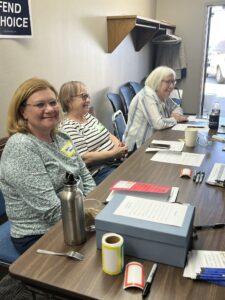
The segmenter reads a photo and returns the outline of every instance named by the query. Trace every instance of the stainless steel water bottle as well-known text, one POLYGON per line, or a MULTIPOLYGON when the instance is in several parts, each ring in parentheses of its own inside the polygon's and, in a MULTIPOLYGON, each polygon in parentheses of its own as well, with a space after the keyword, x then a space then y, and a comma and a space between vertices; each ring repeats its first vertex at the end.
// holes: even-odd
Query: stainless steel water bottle
POLYGON ((67 173, 63 191, 60 192, 59 195, 61 202, 62 220, 63 224, 64 240, 66 244, 71 245, 80 245, 86 241, 85 222, 83 203, 83 197, 82 193, 78 187, 77 188, 77 183, 75 179, 73 174, 67 173))

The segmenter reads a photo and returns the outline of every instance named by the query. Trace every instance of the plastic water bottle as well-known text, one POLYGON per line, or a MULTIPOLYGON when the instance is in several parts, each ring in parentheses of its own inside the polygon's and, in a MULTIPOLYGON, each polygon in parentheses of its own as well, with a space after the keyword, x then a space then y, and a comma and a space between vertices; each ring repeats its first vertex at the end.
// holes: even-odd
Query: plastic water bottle
POLYGON ((215 102, 213 105, 212 110, 209 116, 209 128, 212 129, 218 129, 219 125, 220 110, 220 106, 218 102, 215 102))
POLYGON ((67 173, 63 191, 60 192, 59 195, 61 202, 62 220, 63 224, 64 240, 66 244, 71 245, 79 245, 85 242, 86 240, 85 221, 83 203, 83 196, 81 190, 77 187, 77 183, 75 179, 73 174, 67 173))

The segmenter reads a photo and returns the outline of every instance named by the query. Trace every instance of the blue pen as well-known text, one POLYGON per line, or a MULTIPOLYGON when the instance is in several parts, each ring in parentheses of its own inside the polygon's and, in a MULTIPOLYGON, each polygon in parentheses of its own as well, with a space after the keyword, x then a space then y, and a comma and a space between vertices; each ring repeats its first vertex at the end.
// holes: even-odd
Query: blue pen
POLYGON ((197 274, 197 279, 211 279, 216 280, 214 279, 224 280, 225 282, 225 275, 223 274, 203 274, 199 273, 201 274, 197 274))
POLYGON ((201 268, 201 272, 200 274, 204 273, 211 274, 219 273, 221 274, 225 274, 225 268, 201 268))

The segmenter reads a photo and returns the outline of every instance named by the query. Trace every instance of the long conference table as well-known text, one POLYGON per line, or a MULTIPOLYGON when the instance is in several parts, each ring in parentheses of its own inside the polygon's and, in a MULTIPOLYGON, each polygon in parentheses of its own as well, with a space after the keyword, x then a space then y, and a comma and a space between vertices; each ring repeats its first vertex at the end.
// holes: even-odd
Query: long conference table
MULTIPOLYGON (((89 233, 87 242, 80 246, 71 247, 64 244, 62 225, 60 220, 38 241, 12 264, 9 269, 12 276, 32 286, 69 299, 125 299, 129 300, 142 298, 141 290, 136 288, 123 289, 124 272, 116 276, 107 275, 102 270, 101 250, 96 248, 96 242, 95 233, 89 233), (85 255, 83 262, 63 257, 35 253, 38 248, 62 252, 74 249, 85 255)), ((134 153, 87 197, 105 201, 110 192, 110 188, 116 180, 132 180, 179 187, 177 202, 188 203, 196 207, 194 225, 213 224, 225 221, 225 188, 210 186, 205 182, 215 162, 225 162, 225 154, 222 150, 225 144, 218 142, 213 142, 211 146, 203 147, 198 145, 193 148, 184 147, 185 152, 205 153, 205 157, 200 167, 190 167, 193 171, 197 169, 206 172, 206 176, 202 184, 195 184, 192 179, 179 178, 180 172, 185 166, 175 164, 156 162, 150 160, 154 153, 144 153, 151 140, 150 140, 134 153)), ((188 279, 183 277, 183 269, 158 263, 158 269, 152 285, 150 293, 147 298, 153 300, 189 300, 202 299, 225 300, 225 288, 217 285, 188 279)), ((193 249, 202 250, 216 250, 225 251, 225 228, 220 229, 210 229, 198 231, 198 239, 193 240, 193 249)), ((157 131, 151 139, 177 140, 184 137, 184 131, 167 130, 157 131)), ((125 256, 125 264, 131 261, 137 261, 143 263, 146 278, 154 262, 140 259, 133 257, 125 256)))

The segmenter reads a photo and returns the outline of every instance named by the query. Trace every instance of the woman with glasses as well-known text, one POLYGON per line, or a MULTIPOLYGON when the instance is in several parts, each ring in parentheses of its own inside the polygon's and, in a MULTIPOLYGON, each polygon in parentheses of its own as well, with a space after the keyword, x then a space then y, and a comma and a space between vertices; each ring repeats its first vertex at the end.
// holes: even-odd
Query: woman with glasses
POLYGON ((127 152, 127 147, 122 143, 113 135, 93 116, 89 113, 90 101, 90 97, 87 91, 87 88, 85 84, 79 81, 72 81, 65 83, 60 87, 59 98, 63 110, 65 114, 63 120, 60 125, 60 129, 69 135, 74 143, 78 151, 91 173, 94 179, 96 184, 98 184, 103 180, 121 163, 121 159, 125 157, 127 152))
POLYGON ((182 108, 175 103, 170 97, 170 94, 174 88, 176 83, 175 74, 174 70, 165 66, 160 66, 151 72, 147 79, 146 79, 144 88, 133 98, 129 108, 127 124, 124 135, 124 140, 128 148, 128 152, 133 151, 135 147, 139 148, 147 139, 149 139, 155 130, 159 130, 171 127, 178 123, 187 121, 187 118, 183 114, 182 108))
POLYGON ((63 189, 66 173, 67 172, 74 174, 75 178, 80 179, 80 187, 86 196, 95 186, 93 179, 80 156, 78 154, 69 136, 57 131, 59 120, 60 106, 57 99, 57 93, 54 87, 48 81, 36 78, 32 78, 21 84, 16 91, 13 97, 9 108, 7 126, 10 137, 7 142, 1 157, 0 174, 0 187, 5 197, 7 215, 11 223, 11 237, 14 244, 21 254, 47 231, 54 224, 61 218, 61 207, 58 193, 63 189))

